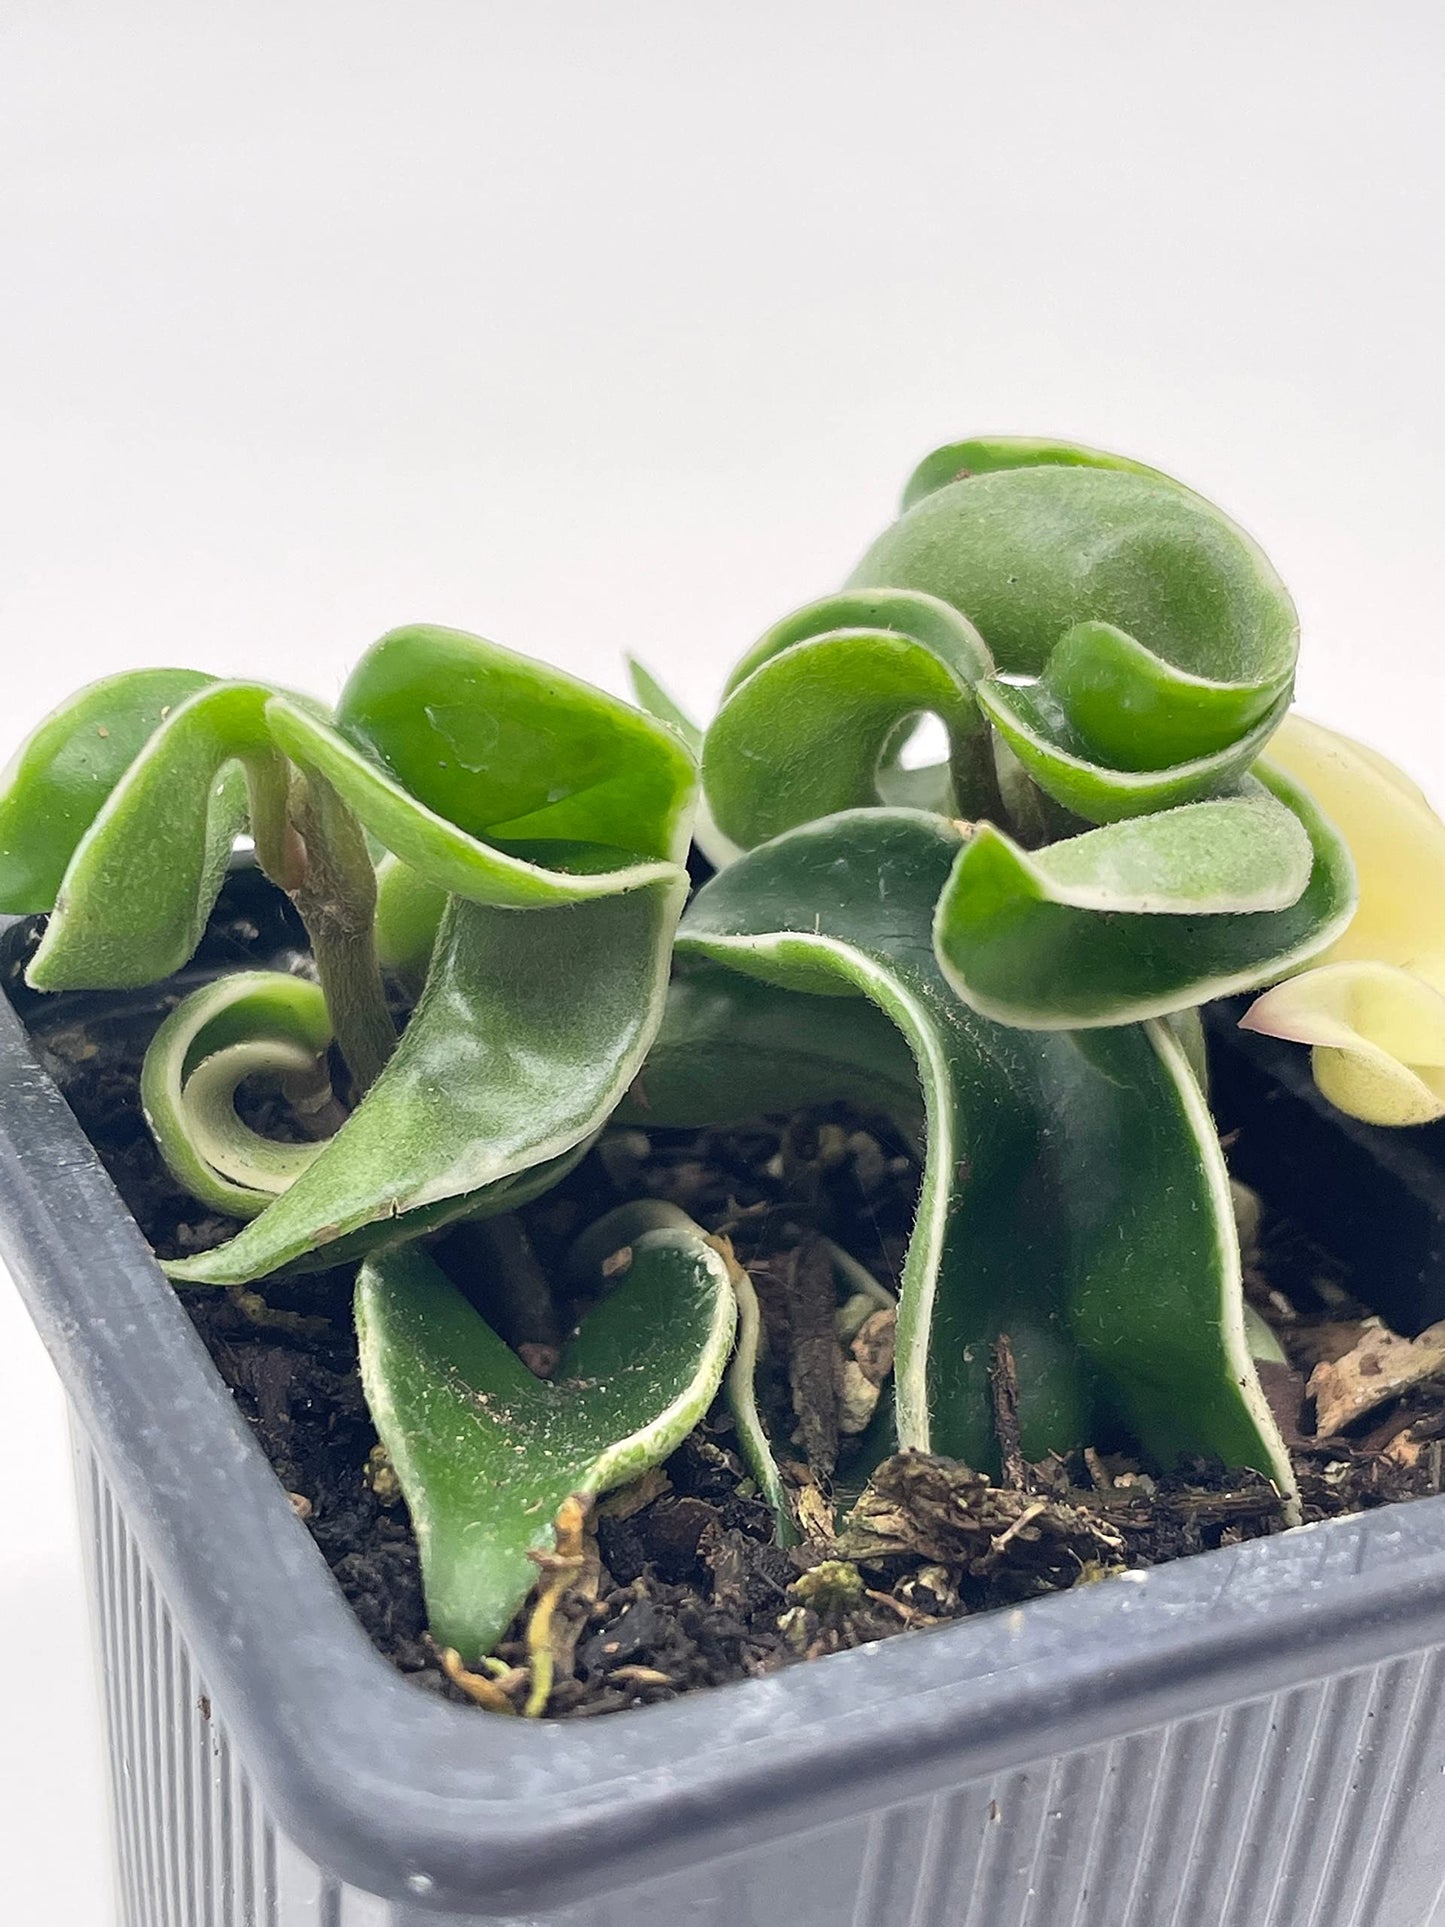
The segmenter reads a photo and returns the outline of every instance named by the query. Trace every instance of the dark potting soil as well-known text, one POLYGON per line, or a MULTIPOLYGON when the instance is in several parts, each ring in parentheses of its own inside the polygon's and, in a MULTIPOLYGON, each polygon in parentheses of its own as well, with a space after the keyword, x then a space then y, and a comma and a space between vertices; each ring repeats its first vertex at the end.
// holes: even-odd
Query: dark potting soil
MULTIPOLYGON (((1282 1529, 1279 1496, 1262 1476, 1199 1461, 1164 1475, 1109 1447, 1028 1465, 1017 1448, 1009 1347, 994 1356, 995 1409, 1004 1474, 993 1481, 945 1459, 903 1454, 868 1472, 867 1409, 888 1362, 888 1314, 871 1316, 850 1346, 836 1339, 833 1242, 889 1288, 897 1280, 914 1208, 918 1168, 889 1125, 834 1105, 741 1128, 694 1131, 611 1129, 564 1184, 520 1214, 533 1254, 554 1278, 570 1239, 606 1210, 633 1197, 667 1198, 731 1241, 757 1286, 775 1364, 766 1392, 771 1428, 810 1537, 794 1551, 773 1545, 771 1515, 742 1469, 727 1411, 720 1405, 659 1471, 596 1506, 581 1571, 554 1618, 552 1716, 585 1717, 776 1669, 840 1649, 1282 1529), (861 1495, 838 1529, 828 1495, 861 1495)), ((362 1398, 351 1318, 351 1271, 329 1271, 243 1293, 188 1288, 180 1294, 216 1365, 369 1636, 385 1655, 424 1686, 461 1698, 427 1636, 415 1537, 362 1398)), ((1246 1277, 1250 1300, 1274 1329, 1290 1362, 1261 1369, 1294 1458, 1307 1520, 1441 1491, 1445 1436, 1445 1348, 1376 1356, 1383 1336, 1367 1318, 1368 1280, 1353 1281, 1267 1206, 1246 1277), (1315 1423, 1327 1397, 1340 1429, 1320 1437, 1315 1423), (1385 1372, 1392 1392, 1381 1400, 1369 1386, 1385 1372)), ((219 1243, 237 1228, 178 1191, 160 1161, 138 1108, 138 1066, 165 999, 34 998, 16 993, 48 1064, 132 1212, 163 1257, 219 1243)), ((270 893, 233 880, 199 958, 201 968, 287 955, 296 934, 270 893)), ((542 1370, 556 1330, 535 1301, 489 1300, 478 1287, 477 1306, 542 1370)), ((502 1689, 520 1706, 527 1686, 524 1614, 499 1650, 502 1689)), ((486 1278, 475 1227, 450 1233, 453 1276, 486 1278)), ((583 1299, 555 1307, 562 1330, 586 1308, 583 1299)))

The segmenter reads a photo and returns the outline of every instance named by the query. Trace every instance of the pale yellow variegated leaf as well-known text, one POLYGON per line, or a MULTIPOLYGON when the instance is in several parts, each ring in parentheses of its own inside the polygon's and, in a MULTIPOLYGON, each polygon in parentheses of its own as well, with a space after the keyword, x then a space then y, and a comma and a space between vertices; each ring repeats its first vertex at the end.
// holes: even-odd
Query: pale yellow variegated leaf
POLYGON ((1319 964, 1257 999, 1244 1020, 1244 1026, 1312 1046, 1314 1076, 1323 1094, 1337 1107, 1368 1122, 1396 1126, 1421 1124, 1445 1116, 1445 825, 1413 781, 1376 751, 1318 724, 1291 715, 1271 744, 1271 757, 1306 787, 1344 837, 1358 870, 1359 906, 1353 919, 1319 964))

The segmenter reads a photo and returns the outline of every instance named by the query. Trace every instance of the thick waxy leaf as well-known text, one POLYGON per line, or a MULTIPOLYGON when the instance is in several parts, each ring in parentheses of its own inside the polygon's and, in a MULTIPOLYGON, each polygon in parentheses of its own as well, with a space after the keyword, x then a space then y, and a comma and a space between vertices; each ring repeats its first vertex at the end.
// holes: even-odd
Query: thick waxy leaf
POLYGON ((458 631, 419 626, 392 632, 370 649, 345 687, 332 724, 284 697, 271 704, 266 721, 276 741, 298 764, 325 777, 379 842, 430 884, 481 903, 523 907, 573 902, 646 886, 676 872, 684 857, 697 776, 691 755, 675 732, 570 676, 458 631))
POLYGON ((1158 471, 1128 458, 1086 446, 1033 437, 980 437, 947 444, 931 452, 916 468, 904 488, 901 507, 905 512, 924 497, 953 482, 981 474, 1016 468, 1050 465, 1120 469, 1166 481, 1171 480, 1158 471))
POLYGON ((1319 1088, 1334 1105, 1367 1122, 1392 1126, 1424 1125, 1445 1115, 1445 995, 1414 972, 1388 963, 1341 961, 1307 971, 1264 994, 1241 1019, 1241 1026, 1313 1046, 1312 1067, 1319 1088))
POLYGON ((783 987, 815 993, 837 984, 864 993, 894 1021, 915 1054, 926 1100, 928 1145, 920 1209, 901 1284, 897 1376, 898 1433, 902 1445, 951 1453, 979 1467, 996 1462, 988 1381, 991 1342, 1007 1331, 1019 1363, 1024 1450, 1032 1457, 1094 1440, 1103 1411, 1119 1408, 1146 1447, 1165 1462, 1191 1450, 1262 1469, 1288 1488, 1288 1459, 1257 1386, 1243 1331, 1238 1251, 1227 1179, 1203 1098, 1176 1039, 1162 1023, 1074 1034, 1003 1029, 961 1004, 940 975, 930 940, 934 908, 962 845, 957 828, 915 811, 854 811, 790 833, 743 858, 702 890, 684 918, 679 947, 783 987))
POLYGON ((1315 967, 1264 995, 1243 1019, 1246 1026, 1314 1046, 1313 1068, 1322 1092, 1341 1109, 1375 1124, 1414 1125, 1445 1116, 1445 826, 1416 786, 1378 751, 1293 715, 1276 738, 1271 757, 1304 786, 1344 837, 1359 873, 1359 904, 1353 919, 1315 967))
POLYGON ((729 696, 766 663, 801 643, 844 632, 880 632, 914 640, 953 671, 957 680, 969 687, 994 671, 994 660, 974 625, 955 608, 938 597, 908 589, 876 588, 843 590, 806 604, 774 624, 743 656, 727 679, 724 696, 729 696))
POLYGON ((132 761, 173 709, 215 679, 196 672, 163 668, 126 672, 86 686, 41 723, 0 777, 0 911, 21 914, 52 910, 74 850, 132 761))
POLYGON ((737 1431, 738 1445, 745 1465, 774 1514, 777 1543, 793 1545, 798 1537, 791 1504, 758 1406, 755 1381, 765 1337, 757 1294, 746 1269, 737 1262, 727 1238, 711 1239, 682 1208, 668 1201, 649 1198, 624 1203, 587 1227, 568 1253, 567 1272, 580 1291, 595 1290, 600 1281, 614 1275, 619 1261, 626 1262, 644 1235, 665 1228, 699 1240, 723 1258, 738 1306, 737 1342, 723 1385, 737 1431))
POLYGON ((1261 770, 1270 790, 1250 779, 1246 793, 1100 829, 1029 854, 992 826, 981 826, 962 852, 937 909, 936 938, 941 967, 959 996, 999 1022, 1039 1029, 1113 1024, 1167 1014, 1276 979, 1326 947, 1346 924, 1355 902, 1352 865, 1341 841, 1310 800, 1286 778, 1261 770))
POLYGON ((225 1246, 167 1267, 173 1276, 191 1283, 245 1283, 285 1268, 314 1269, 418 1234, 452 1218, 509 1209, 522 1200, 517 1181, 546 1183, 546 1167, 576 1152, 599 1128, 635 1076, 662 1015, 672 935, 686 886, 669 868, 662 879, 618 895, 523 914, 453 899, 442 925, 425 991, 394 1055, 359 1107, 286 1193, 225 1246))
POLYGON ((722 832, 745 848, 796 825, 847 808, 879 802, 896 766, 896 749, 912 723, 923 714, 936 715, 946 727, 952 752, 946 770, 909 773, 912 783, 936 792, 944 813, 977 813, 998 799, 987 732, 974 695, 974 684, 992 668, 988 653, 972 626, 936 598, 886 592, 875 595, 845 594, 810 605, 771 630, 747 657, 706 737, 703 765, 708 802, 722 832))
POLYGON ((1103 463, 1089 450, 1069 460, 1051 454, 1034 466, 996 466, 928 490, 874 546, 854 573, 853 587, 900 586, 939 595, 974 621, 1001 671, 979 685, 979 701, 1036 783, 1065 807, 1099 822, 1203 796, 1249 765, 1282 715, 1292 687, 1298 619, 1279 579, 1251 540, 1201 498, 1148 470, 1103 463))
POLYGON ((1143 813, 1177 807, 1228 787, 1265 750, 1289 706, 1288 692, 1224 748, 1160 768, 1114 767, 1101 763, 1045 681, 1021 682, 996 678, 978 688, 979 705, 1033 782, 1058 804, 1088 822, 1109 823, 1143 813))
POLYGON ((262 787, 278 781, 277 762, 266 733, 263 713, 273 691, 258 684, 210 682, 170 711, 134 756, 73 851, 39 950, 27 970, 28 981, 37 989, 126 988, 157 982, 184 965, 196 948, 220 888, 235 840, 246 820, 246 764, 262 787))
POLYGON ((140 1092, 147 1121, 173 1177, 193 1196, 231 1216, 249 1220, 266 1208, 322 1151, 322 1142, 281 1142, 260 1135, 239 1118, 234 1101, 238 1087, 250 1078, 265 1077, 307 1086, 319 1101, 330 1093, 323 1057, 333 1037, 322 991, 309 981, 278 972, 240 972, 213 982, 183 1000, 160 1027, 146 1054, 140 1092))
POLYGON ((735 1298, 724 1259, 695 1229, 671 1227, 644 1232, 633 1241, 631 1261, 617 1289, 591 1312, 565 1349, 552 1382, 535 1379, 429 1258, 414 1246, 371 1259, 361 1271, 355 1300, 363 1379, 370 1409, 406 1495, 420 1550, 430 1626, 436 1641, 474 1660, 492 1651, 537 1578, 531 1553, 551 1550, 555 1515, 568 1496, 590 1497, 633 1479, 666 1457, 704 1415, 721 1381, 736 1326, 735 1298))
POLYGON ((890 1020, 840 980, 823 996, 788 990, 683 953, 677 960, 661 1026, 619 1115, 644 1127, 724 1125, 840 1098, 889 1115, 911 1137, 921 1132, 922 1103, 914 1057, 890 1020))

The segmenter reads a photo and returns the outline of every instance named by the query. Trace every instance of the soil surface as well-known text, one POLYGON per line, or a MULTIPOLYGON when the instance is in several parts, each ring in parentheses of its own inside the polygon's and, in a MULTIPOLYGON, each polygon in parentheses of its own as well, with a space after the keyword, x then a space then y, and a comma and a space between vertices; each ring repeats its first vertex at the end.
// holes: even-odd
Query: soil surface
MULTIPOLYGON (((1279 1497, 1263 1477, 1197 1461, 1164 1476, 1111 1447, 1028 1465, 1018 1450, 1010 1353, 1002 1344, 993 1362, 1002 1475, 991 1480, 943 1458, 879 1456, 867 1424, 891 1355, 890 1315, 861 1292, 841 1317, 834 1245, 891 1290, 906 1246, 918 1180, 917 1164, 886 1122, 831 1106, 738 1129, 689 1132, 612 1128, 565 1183, 519 1215, 542 1273, 555 1277, 570 1239, 607 1208, 636 1197, 667 1198, 730 1239, 757 1286, 775 1361, 764 1404, 810 1537, 796 1550, 773 1545, 771 1516, 744 1472, 721 1404, 657 1474, 600 1502, 590 1523, 581 1575, 554 1618, 552 1717, 586 1717, 777 1669, 841 1649, 1281 1529, 1279 1497), (858 1501, 839 1528, 828 1496, 858 1501)), ((362 1398, 350 1312, 352 1274, 337 1270, 251 1292, 181 1292, 207 1348, 366 1630, 381 1652, 425 1687, 462 1698, 426 1634, 416 1541, 362 1398)), ((1290 1224, 1243 1199, 1249 1300, 1275 1331, 1287 1360, 1261 1369, 1294 1457, 1308 1520, 1441 1490, 1445 1435, 1445 1328, 1400 1340, 1368 1317, 1368 1281, 1349 1279, 1290 1224)), ((163 1256, 218 1243, 236 1228, 178 1192, 158 1158, 138 1106, 138 1066, 166 997, 37 999, 17 988, 18 960, 8 980, 56 1079, 148 1237, 163 1256)), ((302 969, 294 928, 271 892, 233 878, 197 963, 202 971, 260 957, 302 969)), ((516 1296, 478 1305, 537 1368, 586 1301, 530 1302, 516 1296)), ((528 1685, 523 1617, 499 1650, 501 1691, 520 1709, 528 1685)), ((476 1228, 449 1233, 455 1276, 486 1275, 464 1248, 476 1228)))

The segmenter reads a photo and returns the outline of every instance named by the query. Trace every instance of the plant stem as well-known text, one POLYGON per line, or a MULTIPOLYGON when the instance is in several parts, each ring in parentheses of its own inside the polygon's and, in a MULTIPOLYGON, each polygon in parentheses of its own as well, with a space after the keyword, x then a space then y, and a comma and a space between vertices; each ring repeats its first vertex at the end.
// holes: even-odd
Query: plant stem
POLYGON ((306 854, 301 877, 288 892, 309 934, 318 975, 338 1045, 351 1073, 358 1099, 370 1087, 396 1047, 396 1031, 387 1007, 374 941, 376 894, 375 875, 361 826, 331 785, 317 773, 293 778, 290 815, 306 854))
POLYGON ((523 1355, 534 1370, 537 1356, 558 1351, 562 1336, 550 1284, 519 1217, 508 1212, 489 1219, 469 1221, 457 1226, 450 1236, 466 1253, 465 1270, 476 1273, 479 1283, 478 1308, 506 1343, 523 1355))

